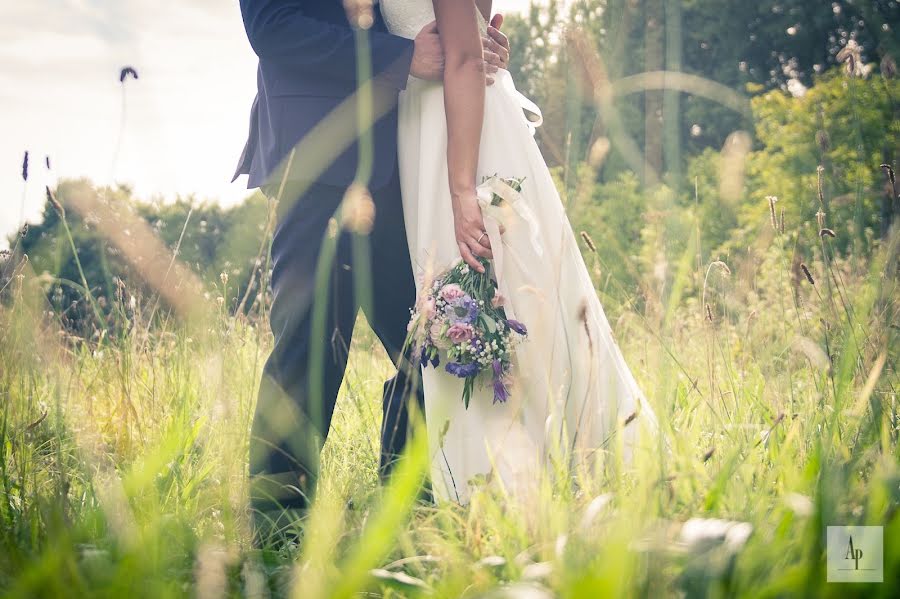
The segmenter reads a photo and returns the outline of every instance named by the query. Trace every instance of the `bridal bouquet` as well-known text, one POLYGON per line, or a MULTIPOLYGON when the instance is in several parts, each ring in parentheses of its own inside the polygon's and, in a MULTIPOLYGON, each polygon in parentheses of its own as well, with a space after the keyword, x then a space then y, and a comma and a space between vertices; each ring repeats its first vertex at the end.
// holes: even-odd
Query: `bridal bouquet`
POLYGON ((436 279, 429 290, 424 290, 417 302, 409 327, 412 342, 423 366, 439 367, 443 358, 447 372, 465 380, 462 399, 467 409, 476 380, 483 373, 490 374, 494 396, 494 403, 507 401, 508 395, 507 379, 510 369, 512 348, 527 335, 526 326, 515 320, 507 319, 503 307, 504 299, 491 276, 490 262, 480 259, 487 272, 480 274, 461 261, 436 279))
MULTIPOLYGON (((506 300, 499 290, 499 272, 494 272, 494 263, 478 258, 486 270, 483 274, 475 271, 461 260, 436 278, 429 287, 421 290, 409 326, 410 341, 423 366, 439 367, 443 359, 445 371, 465 380, 462 399, 467 409, 477 379, 483 375, 488 375, 493 389, 494 403, 504 403, 509 397, 508 382, 513 347, 528 335, 524 324, 507 316, 503 307, 506 300)), ((501 179, 495 175, 484 180, 478 189, 480 202, 483 210, 509 203, 521 191, 523 179, 501 179)), ((496 266, 500 268, 501 248, 496 247, 494 253, 496 266)), ((499 228, 496 222, 490 221, 498 232, 499 228)))

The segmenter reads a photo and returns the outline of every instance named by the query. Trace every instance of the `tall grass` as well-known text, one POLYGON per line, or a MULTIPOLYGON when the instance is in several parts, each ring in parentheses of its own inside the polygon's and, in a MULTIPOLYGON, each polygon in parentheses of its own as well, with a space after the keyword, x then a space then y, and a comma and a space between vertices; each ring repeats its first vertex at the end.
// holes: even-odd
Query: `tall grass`
MULTIPOLYGON (((829 250, 830 235, 822 235, 820 254, 794 257, 797 232, 780 224, 735 263, 692 264, 694 253, 683 258, 662 320, 629 304, 611 307, 620 344, 657 411, 668 448, 627 468, 535 479, 539 492, 526 503, 508 498, 496 489, 478 491, 468 507, 420 503, 418 489, 425 464, 423 437, 417 436, 405 465, 386 489, 376 483, 381 386, 392 366, 365 326, 353 338, 351 360, 324 455, 321 489, 310 517, 301 524, 303 543, 253 548, 248 524, 246 470, 249 425, 263 360, 270 347, 263 300, 248 318, 227 311, 227 276, 204 309, 215 315, 199 328, 156 316, 156 299, 117 294, 115 336, 72 337, 44 307, 42 280, 14 253, 3 264, 6 286, 0 316, 0 485, 0 587, 6 596, 279 596, 496 597, 707 596, 890 596, 900 579, 900 470, 897 455, 897 229, 870 261, 846 260, 829 250), (885 584, 828 586, 824 569, 824 534, 827 524, 855 524, 885 526, 885 584)), ((594 242, 584 235, 586 260, 598 261, 594 242)), ((664 297, 647 297, 644 305, 660 305, 664 297)))
MULTIPOLYGON (((513 499, 494 487, 477 490, 468 506, 424 503, 419 491, 427 463, 425 436, 415 434, 406 457, 386 488, 377 483, 381 387, 393 368, 369 328, 359 325, 323 459, 319 493, 309 516, 275 542, 253 546, 247 504, 247 438, 263 362, 271 347, 265 294, 245 313, 247 297, 235 298, 224 275, 205 300, 187 270, 150 242, 129 245, 116 234, 121 214, 106 214, 104 234, 128 257, 146 253, 157 295, 145 297, 121 284, 104 317, 81 268, 77 284, 34 273, 15 245, 0 267, 0 591, 7 597, 269 597, 546 597, 893 596, 900 581, 900 463, 898 459, 898 223, 870 258, 838 256, 829 243, 835 234, 823 221, 815 255, 798 255, 800 229, 780 219, 772 203, 771 226, 743 254, 704 263, 700 209, 690 213, 692 237, 677 255, 668 255, 664 222, 648 224, 661 276, 641 281, 641 302, 619 288, 615 304, 598 242, 583 234, 584 249, 620 344, 661 423, 658 451, 626 467, 612 455, 598 472, 570 472, 563 462, 536 478, 534 496, 513 499), (834 523, 884 526, 884 584, 828 585, 825 573, 825 527, 834 523), (95 319, 94 333, 75 337, 46 302, 46 286, 56 284, 75 286, 95 319)), ((360 43, 358 104, 346 103, 332 115, 336 123, 354 123, 335 135, 322 125, 302 141, 297 152, 324 167, 386 110, 373 99, 366 43, 360 43)), ((572 43, 589 74, 613 143, 639 171, 644 162, 634 141, 626 136, 609 94, 598 93, 611 85, 595 52, 576 34, 572 43)), ((373 153, 371 135, 362 133, 360 167, 348 198, 365 204, 373 153)), ((666 113, 678 113, 678 97, 648 74, 619 83, 619 92, 663 89, 666 113)), ((364 222, 353 227, 356 266, 367 263, 364 222)), ((581 184, 567 146, 562 196, 581 184)), ((48 190, 75 260, 79 255, 62 205, 48 190)), ((263 289, 267 281, 270 256, 264 239, 256 257, 263 289)), ((302 189, 284 190, 294 153, 282 173, 279 198, 300 197, 302 189)), ((647 164, 645 179, 661 205, 673 198, 651 188, 658 177, 647 164)), ((665 154, 677 155, 676 130, 665 131, 665 154)), ((718 90, 739 111, 747 108, 734 91, 718 90)), ((356 268, 360 290, 368 290, 367 268, 356 268)), ((323 265, 333 249, 333 234, 326 240, 323 265)), ((336 228, 353 219, 335 213, 336 228)), ((680 86, 698 82, 682 75, 680 86)))

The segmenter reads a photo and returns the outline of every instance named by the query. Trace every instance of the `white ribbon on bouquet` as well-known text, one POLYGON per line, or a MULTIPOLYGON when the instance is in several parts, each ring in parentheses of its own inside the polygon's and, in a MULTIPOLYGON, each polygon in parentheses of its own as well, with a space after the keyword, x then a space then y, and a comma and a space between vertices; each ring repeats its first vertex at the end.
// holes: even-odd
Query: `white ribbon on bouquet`
MULTIPOLYGON (((482 210, 485 231, 491 243, 491 248, 498 287, 502 296, 511 297, 510 290, 506 288, 503 278, 504 266, 504 251, 500 228, 507 229, 513 224, 508 220, 516 216, 528 226, 532 248, 538 256, 543 256, 543 249, 540 239, 539 225, 535 216, 518 191, 497 176, 493 176, 482 183, 476 189, 479 204, 482 210), (494 194, 502 199, 504 203, 493 205, 494 194)), ((504 306, 507 318, 516 320, 508 301, 504 306)))

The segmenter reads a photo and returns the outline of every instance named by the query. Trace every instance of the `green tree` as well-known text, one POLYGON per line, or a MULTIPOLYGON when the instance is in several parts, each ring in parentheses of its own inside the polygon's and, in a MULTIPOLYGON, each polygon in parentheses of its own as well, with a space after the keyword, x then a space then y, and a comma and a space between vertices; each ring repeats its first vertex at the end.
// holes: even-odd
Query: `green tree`
MULTIPOLYGON (((88 180, 69 180, 61 182, 54 194, 65 207, 67 198, 80 194, 92 194, 95 200, 113 208, 113 214, 123 211, 134 213, 149 224, 161 241, 198 275, 211 293, 227 295, 229 309, 235 309, 253 279, 245 309, 250 307, 259 290, 262 276, 251 277, 252 271, 265 266, 264 255, 260 256, 269 210, 267 200, 260 194, 254 194, 238 205, 228 208, 190 198, 182 198, 170 203, 158 201, 147 203, 136 200, 128 187, 121 186, 116 188, 94 187, 88 180), (223 288, 221 273, 228 275, 227 294, 223 288)), ((64 224, 60 213, 48 201, 44 207, 41 222, 30 224, 27 235, 20 239, 10 239, 10 246, 27 255, 32 267, 45 283, 48 298, 55 309, 64 316, 64 323, 73 328, 88 328, 95 319, 83 285, 78 263, 104 317, 108 319, 132 295, 147 298, 155 297, 156 290, 147 287, 140 274, 115 246, 101 236, 97 229, 97 214, 83 215, 73 209, 66 210, 64 224), (77 251, 78 261, 72 251, 72 244, 77 251)))

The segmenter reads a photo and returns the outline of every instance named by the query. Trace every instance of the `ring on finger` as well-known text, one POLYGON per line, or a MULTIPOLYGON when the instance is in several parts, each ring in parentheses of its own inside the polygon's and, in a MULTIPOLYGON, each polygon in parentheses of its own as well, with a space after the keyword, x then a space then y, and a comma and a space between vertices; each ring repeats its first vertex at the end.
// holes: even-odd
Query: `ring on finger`
POLYGON ((487 234, 486 232, 482 232, 481 236, 478 237, 477 242, 479 245, 482 240, 487 234))

